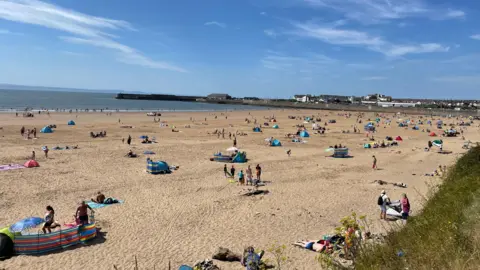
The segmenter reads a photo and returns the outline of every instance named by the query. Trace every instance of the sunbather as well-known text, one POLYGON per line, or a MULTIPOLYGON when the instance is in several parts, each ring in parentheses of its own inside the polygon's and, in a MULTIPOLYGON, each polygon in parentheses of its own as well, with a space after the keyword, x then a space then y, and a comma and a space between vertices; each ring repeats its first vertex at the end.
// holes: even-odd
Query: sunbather
POLYGON ((97 194, 96 198, 94 200, 92 197, 91 201, 102 204, 103 202, 104 204, 105 197, 106 196, 99 191, 97 194))
POLYGON ((303 240, 301 241, 300 241, 293 243, 293 245, 305 248, 305 249, 312 250, 317 252, 321 252, 328 246, 328 242, 327 242, 324 240, 303 240))

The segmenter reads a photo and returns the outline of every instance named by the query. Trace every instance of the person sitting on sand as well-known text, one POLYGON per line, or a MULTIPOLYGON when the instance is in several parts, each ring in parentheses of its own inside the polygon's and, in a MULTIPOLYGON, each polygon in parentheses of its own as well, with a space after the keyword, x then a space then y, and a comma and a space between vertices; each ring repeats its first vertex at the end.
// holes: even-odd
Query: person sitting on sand
POLYGON ((241 260, 241 265, 245 267, 246 267, 247 270, 256 270, 261 268, 262 262, 261 260, 264 254, 264 253, 263 249, 259 254, 255 253, 255 249, 252 247, 247 247, 244 251, 241 260))
POLYGON ((95 212, 89 205, 84 202, 86 201, 82 201, 77 209, 75 216, 77 218, 78 218, 81 224, 84 225, 88 224, 88 209, 90 209, 92 213, 96 213, 95 212))
POLYGON ((91 201, 101 204, 103 204, 105 200, 105 195, 99 191, 97 194, 96 198, 94 200, 92 197, 91 201))

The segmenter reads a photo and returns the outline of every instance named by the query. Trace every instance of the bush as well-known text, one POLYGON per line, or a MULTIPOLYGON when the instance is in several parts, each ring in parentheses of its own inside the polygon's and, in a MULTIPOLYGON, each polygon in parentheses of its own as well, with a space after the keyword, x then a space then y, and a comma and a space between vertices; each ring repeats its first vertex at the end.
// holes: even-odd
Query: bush
POLYGON ((473 148, 458 160, 455 166, 451 168, 436 192, 429 198, 420 214, 410 218, 406 226, 400 230, 390 232, 387 236, 384 244, 367 247, 356 257, 355 269, 478 269, 478 263, 480 259, 480 233, 478 229, 480 225, 479 213, 480 195, 480 146, 473 148))

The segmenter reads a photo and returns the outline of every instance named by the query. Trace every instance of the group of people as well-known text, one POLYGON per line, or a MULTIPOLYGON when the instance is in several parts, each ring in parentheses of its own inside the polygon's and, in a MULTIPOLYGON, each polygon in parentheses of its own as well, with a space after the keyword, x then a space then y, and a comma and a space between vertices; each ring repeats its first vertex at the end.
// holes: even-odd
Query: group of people
MULTIPOLYGON (((253 175, 253 171, 250 165, 248 165, 247 169, 245 170, 245 174, 242 169, 238 174, 238 184, 241 185, 249 185, 257 186, 261 181, 262 168, 258 163, 255 168, 255 174, 256 178, 254 180, 253 175)), ((232 165, 229 172, 226 163, 224 166, 224 173, 225 177, 235 178, 235 174, 236 170, 234 166, 235 165, 232 165)))
MULTIPOLYGON (((380 213, 380 219, 383 220, 387 220, 387 207, 392 203, 385 190, 382 190, 382 191, 378 199, 378 204, 380 208, 381 212, 380 213)), ((410 213, 410 203, 408 198, 406 194, 404 192, 400 201, 401 209, 401 217, 404 221, 405 223, 408 218, 410 213)))
POLYGON ((33 135, 33 138, 38 138, 36 137, 37 131, 37 129, 36 128, 30 129, 25 129, 25 128, 23 125, 20 131, 22 137, 27 140, 31 138, 31 135, 33 135))
POLYGON ((91 132, 90 133, 91 138, 104 137, 106 137, 107 134, 106 131, 101 131, 97 133, 91 132))
MULTIPOLYGON (((94 222, 93 215, 95 212, 85 201, 81 201, 75 212, 74 219, 75 220, 73 224, 80 226, 89 224, 89 222, 94 222), (91 215, 88 214, 88 210, 90 210, 91 215), (93 219, 88 219, 91 217, 93 219)), ((52 206, 48 205, 46 208, 45 218, 45 222, 42 227, 42 231, 46 234, 47 233, 51 233, 52 229, 54 229, 61 226, 61 224, 55 220, 55 211, 52 206)), ((115 199, 111 198, 107 198, 103 193, 99 191, 96 196, 96 197, 91 199, 91 201, 100 204, 110 204, 119 203, 119 201, 115 199)))

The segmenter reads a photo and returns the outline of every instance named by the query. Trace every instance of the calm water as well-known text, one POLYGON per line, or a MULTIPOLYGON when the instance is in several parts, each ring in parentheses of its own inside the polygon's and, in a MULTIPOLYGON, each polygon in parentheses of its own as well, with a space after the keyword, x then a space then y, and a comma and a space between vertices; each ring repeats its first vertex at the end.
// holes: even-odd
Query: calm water
POLYGON ((168 101, 130 100, 118 100, 114 98, 115 94, 95 93, 62 92, 44 91, 3 90, 2 90, 0 90, 0 112, 17 111, 23 111, 27 108, 35 110, 45 109, 52 110, 88 109, 92 110, 95 109, 128 111, 138 111, 142 110, 149 111, 155 111, 159 110, 168 111, 210 111, 233 110, 250 110, 263 109, 260 107, 250 106, 232 105, 214 104, 190 102, 168 101))

